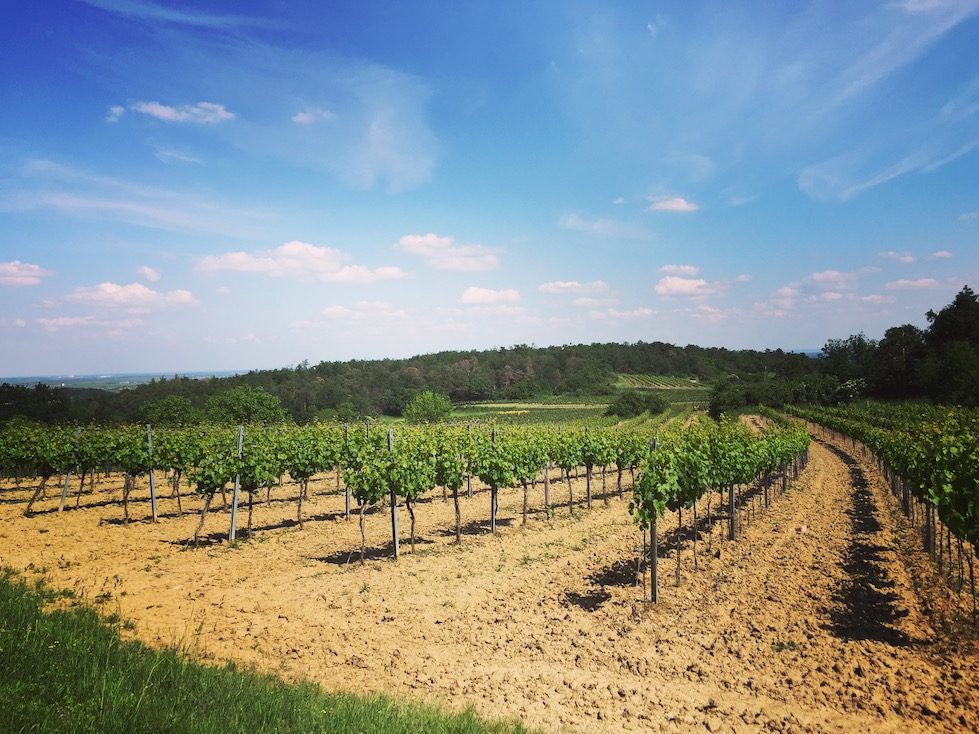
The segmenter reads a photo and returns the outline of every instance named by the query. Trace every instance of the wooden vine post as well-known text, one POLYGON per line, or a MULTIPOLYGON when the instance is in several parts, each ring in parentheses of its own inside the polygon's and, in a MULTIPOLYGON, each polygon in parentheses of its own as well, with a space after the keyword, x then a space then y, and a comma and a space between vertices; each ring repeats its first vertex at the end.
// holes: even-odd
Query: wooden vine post
MULTIPOLYGON (((351 500, 351 490, 348 482, 345 482, 345 519, 350 520, 351 500)), ((345 423, 344 426, 344 446, 343 455, 346 455, 348 450, 349 430, 349 424, 345 423)), ((339 482, 340 472, 340 468, 338 465, 337 470, 338 483, 339 482)))
POLYGON ((149 477, 151 506, 152 520, 154 523, 158 522, 158 516, 155 479, 153 456, 152 431, 150 424, 146 424, 147 445, 149 462, 149 477))
POLYGON ((654 514, 650 528, 650 574, 651 578, 650 597, 650 601, 654 603, 658 602, 658 570, 657 566, 658 558, 658 540, 657 521, 654 514))
MULTIPOLYGON (((237 517, 240 493, 241 478, 239 465, 239 470, 235 475, 233 487, 230 528, 228 537, 229 543, 235 542, 236 536, 237 517)), ((238 429, 236 447, 236 454, 239 464, 242 457, 243 449, 244 429, 244 425, 239 425, 238 429)))
POLYGON ((728 539, 732 541, 736 539, 736 518, 735 495, 735 484, 731 483, 728 487, 729 497, 728 505, 729 515, 729 530, 728 539))
MULTIPOLYGON (((397 498, 396 488, 392 482, 390 489, 391 519, 393 543, 393 556, 396 561, 399 557, 399 540, 398 521, 397 498)), ((387 447, 389 452, 393 452, 393 429, 389 428, 387 432, 387 447)))
MULTIPOLYGON (((491 533, 495 535, 496 531, 497 495, 498 489, 495 481, 491 483, 491 506, 490 510, 491 520, 491 533)), ((495 452, 496 440, 496 430, 494 426, 491 431, 491 453, 495 452)))
MULTIPOLYGON (((58 513, 62 512, 67 498, 71 474, 70 467, 65 473, 63 486, 59 504, 58 513)), ((76 427, 75 439, 77 448, 80 441, 81 427, 76 427)), ((82 477, 82 485, 84 482, 84 474, 82 477)))

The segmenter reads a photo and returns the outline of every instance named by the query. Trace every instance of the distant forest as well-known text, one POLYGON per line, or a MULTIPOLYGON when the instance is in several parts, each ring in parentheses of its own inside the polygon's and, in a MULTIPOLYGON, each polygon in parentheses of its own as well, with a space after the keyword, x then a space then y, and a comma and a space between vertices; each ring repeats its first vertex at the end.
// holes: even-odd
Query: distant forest
POLYGON ((648 342, 538 347, 523 345, 484 351, 449 351, 400 359, 324 362, 274 370, 258 370, 235 376, 203 379, 175 376, 114 393, 94 389, 0 384, 0 423, 17 416, 42 422, 113 423, 140 421, 159 423, 192 422, 206 418, 230 420, 243 413, 265 420, 289 418, 299 423, 374 415, 398 416, 414 396, 425 389, 446 395, 455 403, 490 400, 543 399, 555 396, 608 396, 610 403, 622 390, 616 387, 619 374, 689 377, 713 386, 709 407, 714 414, 746 405, 814 402, 833 403, 858 397, 915 398, 970 405, 979 403, 979 298, 966 286, 946 308, 926 314, 929 326, 925 331, 909 324, 888 329, 879 343, 860 334, 827 342, 820 357, 779 350, 733 350, 648 342))

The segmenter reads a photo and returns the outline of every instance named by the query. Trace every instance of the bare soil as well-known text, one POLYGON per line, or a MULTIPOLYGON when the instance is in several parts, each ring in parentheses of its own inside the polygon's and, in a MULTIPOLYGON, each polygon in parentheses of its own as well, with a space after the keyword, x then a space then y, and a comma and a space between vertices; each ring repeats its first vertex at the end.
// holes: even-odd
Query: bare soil
MULTIPOLYGON (((22 517, 31 488, 0 490, 0 561, 134 622, 133 634, 153 646, 175 645, 206 661, 231 660, 292 679, 313 679, 329 690, 376 691, 456 708, 470 707, 490 718, 514 718, 549 732, 683 731, 738 732, 979 732, 979 658, 966 600, 941 581, 877 471, 855 448, 815 441, 807 469, 765 512, 756 497, 739 541, 726 542, 723 517, 710 534, 702 501, 696 573, 688 511, 681 559, 682 585, 673 586, 677 539, 675 514, 660 523, 660 604, 645 604, 636 578, 640 538, 609 472, 607 506, 596 476, 592 510, 584 509, 584 479, 574 480, 575 514, 569 516, 567 485, 553 477, 550 490, 554 513, 544 511, 542 484, 532 494, 529 527, 521 527, 522 491, 501 491, 498 534, 488 534, 489 492, 478 485, 472 498, 462 497, 463 543, 455 546, 453 505, 437 491, 419 505, 415 553, 408 544, 408 514, 401 508, 401 559, 390 560, 390 509, 379 508, 367 513, 368 560, 360 565, 357 515, 346 521, 335 477, 327 475, 311 483, 304 531, 295 524, 295 483, 272 490, 272 502, 255 505, 255 534, 231 548, 225 540, 230 516, 217 498, 204 530, 206 545, 196 551, 188 547, 198 515, 178 515, 174 499, 160 499, 160 523, 151 523, 146 479, 141 480, 131 505, 132 523, 122 524, 121 478, 112 476, 81 496, 81 508, 57 512, 59 485, 54 481, 34 518, 22 517)), ((184 510, 200 508, 199 500, 185 493, 184 510)))

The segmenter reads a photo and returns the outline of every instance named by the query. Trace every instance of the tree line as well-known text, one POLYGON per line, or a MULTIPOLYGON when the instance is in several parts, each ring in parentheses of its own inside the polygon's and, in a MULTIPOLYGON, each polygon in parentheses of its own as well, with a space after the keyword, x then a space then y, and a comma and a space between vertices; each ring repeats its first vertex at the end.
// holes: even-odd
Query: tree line
MULTIPOLYGON (((620 374, 649 374, 693 377, 706 384, 730 375, 778 374, 800 379, 815 372, 818 366, 805 354, 773 350, 733 350, 642 341, 632 344, 600 344, 539 347, 523 345, 484 351, 448 351, 402 359, 332 361, 272 370, 258 370, 230 377, 196 379, 174 375, 114 393, 95 389, 57 388, 41 384, 34 386, 0 385, 0 423, 17 416, 44 422, 105 423, 149 422, 155 424, 204 421, 227 422, 227 401, 218 397, 235 389, 249 388, 231 393, 254 407, 263 400, 255 394, 270 395, 293 421, 303 424, 319 419, 350 421, 362 416, 401 415, 414 397, 424 390, 448 397, 454 403, 496 399, 532 399, 560 395, 608 395, 610 404, 620 392, 614 385, 620 374)), ((262 405, 257 421, 270 422, 262 405)))
POLYGON ((972 406, 979 404, 979 297, 966 285, 948 305, 938 311, 930 310, 926 313, 927 329, 906 324, 889 328, 878 342, 861 333, 827 341, 816 364, 817 370, 799 379, 783 374, 736 375, 715 383, 710 399, 710 412, 716 415, 744 406, 763 405, 781 407, 787 404, 812 404, 833 405, 861 397, 888 399, 923 399, 942 404, 972 406))

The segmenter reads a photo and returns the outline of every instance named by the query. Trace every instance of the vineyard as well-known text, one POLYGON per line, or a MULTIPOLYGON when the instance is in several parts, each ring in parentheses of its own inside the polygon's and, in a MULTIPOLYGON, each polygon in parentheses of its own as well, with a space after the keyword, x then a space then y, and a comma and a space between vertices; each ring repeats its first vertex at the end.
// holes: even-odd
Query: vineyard
POLYGON ((902 511, 921 532, 923 547, 947 579, 955 578, 960 594, 966 581, 965 562, 971 592, 973 621, 977 620, 974 558, 979 546, 979 411, 912 404, 902 406, 880 405, 826 409, 796 408, 793 413, 829 428, 870 452, 888 480, 892 493, 899 499, 902 511))
POLYGON ((736 488, 761 483, 767 507, 773 474, 781 473, 784 488, 789 466, 804 457, 809 436, 801 426, 785 423, 753 436, 741 423, 718 423, 700 418, 684 423, 676 419, 661 427, 647 421, 609 428, 590 426, 527 427, 445 426, 378 430, 364 425, 251 426, 153 430, 151 426, 74 428, 16 424, 0 432, 0 462, 19 490, 25 469, 37 483, 24 508, 24 516, 33 517, 38 502, 47 501, 47 490, 56 477, 57 512, 79 508, 88 478, 88 492, 95 493, 95 475, 122 474, 122 522, 130 523, 133 492, 142 477, 148 477, 151 521, 159 521, 157 474, 161 474, 180 515, 184 481, 200 501, 199 520, 191 540, 196 548, 216 494, 227 508, 227 491, 232 493, 228 542, 236 541, 239 505, 244 496, 249 512, 244 532, 251 535, 254 501, 264 493, 266 503, 287 473, 294 484, 297 526, 304 528, 303 503, 309 500, 311 479, 332 471, 337 495, 343 483, 344 519, 356 513, 361 534, 360 561, 366 553, 366 511, 386 501, 391 511, 393 557, 400 553, 399 502, 409 514, 409 541, 414 551, 417 502, 437 488, 453 498, 456 542, 462 542, 460 491, 472 498, 474 478, 489 492, 489 531, 496 534, 500 490, 522 488, 521 525, 528 523, 530 493, 543 483, 542 512, 554 513, 562 483, 567 486, 567 508, 572 515, 578 503, 592 509, 595 482, 600 478, 602 499, 608 502, 610 470, 618 497, 623 497, 623 476, 627 471, 634 496, 628 507, 641 531, 651 533, 651 599, 656 600, 655 522, 669 508, 681 516, 684 508, 692 509, 696 527, 698 502, 706 497, 710 527, 710 492, 726 493, 730 540, 737 535, 736 488), (576 500, 571 478, 585 477, 585 496, 576 500), (552 468, 557 470, 558 487, 552 488, 552 468))
MULTIPOLYGON (((879 620, 880 610, 844 593, 855 577, 847 564, 854 535, 841 510, 857 500, 852 477, 861 453, 832 434, 811 444, 803 426, 771 414, 748 421, 713 421, 688 415, 618 424, 490 425, 380 428, 375 425, 223 426, 188 429, 8 426, 0 435, 4 479, 0 485, 0 551, 6 562, 134 622, 133 634, 155 645, 176 645, 205 660, 231 660, 291 678, 312 678, 335 690, 382 691, 514 718, 551 730, 596 731, 656 728, 684 731, 704 727, 814 731, 878 730, 882 721, 905 731, 964 731, 975 722, 975 657, 946 650, 944 667, 934 669, 910 646, 893 647, 888 634, 910 640, 941 639, 915 601, 914 587, 894 559, 873 581, 891 584, 887 605, 903 605, 884 626, 867 632, 850 619, 879 620), (940 706, 929 698, 939 687, 947 693, 940 706), (830 449, 852 453, 852 467, 830 449), (934 716, 920 712, 926 696, 934 716)), ((889 529, 881 493, 874 517, 889 529)), ((877 464, 869 459, 862 472, 873 483, 877 464)))
POLYGON ((704 387, 697 379, 669 376, 630 374, 619 375, 619 381, 621 386, 630 388, 647 389, 680 390, 696 390, 704 387))

